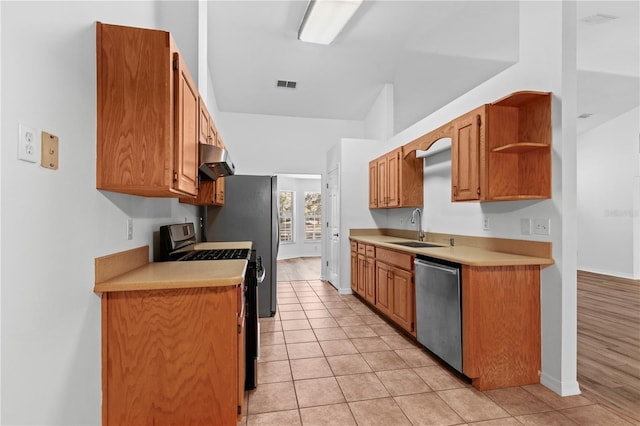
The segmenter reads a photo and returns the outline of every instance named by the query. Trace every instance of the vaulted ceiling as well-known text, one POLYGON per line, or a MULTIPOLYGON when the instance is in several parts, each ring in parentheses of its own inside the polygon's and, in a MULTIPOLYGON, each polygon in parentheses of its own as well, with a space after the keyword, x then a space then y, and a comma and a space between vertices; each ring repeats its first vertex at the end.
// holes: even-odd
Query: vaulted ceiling
MULTIPOLYGON (((396 132, 404 129, 462 94, 517 62, 519 3, 509 1, 382 1, 366 0, 346 28, 330 46, 303 43, 297 40, 297 31, 308 2, 295 1, 216 1, 208 3, 208 58, 219 109, 223 111, 319 118, 363 120, 384 84, 394 84, 394 127, 396 132), (277 87, 277 80, 296 81, 296 89, 277 87)), ((578 67, 579 113, 591 113, 590 117, 578 121, 579 131, 598 124, 638 105, 639 58, 638 1, 578 1, 578 67), (617 17, 599 24, 584 23, 583 18, 599 14, 617 17)))

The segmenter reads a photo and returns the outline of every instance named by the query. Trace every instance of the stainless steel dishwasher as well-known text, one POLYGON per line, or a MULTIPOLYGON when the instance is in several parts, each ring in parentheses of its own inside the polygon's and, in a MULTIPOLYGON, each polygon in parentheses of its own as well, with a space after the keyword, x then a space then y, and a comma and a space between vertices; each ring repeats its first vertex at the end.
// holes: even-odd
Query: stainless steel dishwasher
POLYGON ((462 373, 462 347, 461 292, 460 265, 435 259, 420 256, 415 258, 416 298, 416 332, 417 340, 427 348, 456 370, 462 373))

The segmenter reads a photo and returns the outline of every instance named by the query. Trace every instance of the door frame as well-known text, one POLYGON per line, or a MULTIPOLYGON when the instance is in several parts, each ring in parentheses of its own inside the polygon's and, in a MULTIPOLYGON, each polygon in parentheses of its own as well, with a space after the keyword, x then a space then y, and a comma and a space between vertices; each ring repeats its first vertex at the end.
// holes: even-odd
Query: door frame
POLYGON ((325 188, 327 194, 326 225, 326 255, 327 255, 323 269, 325 269, 325 277, 336 289, 340 290, 340 269, 341 261, 340 257, 341 253, 340 224, 340 163, 336 167, 328 172, 325 188), (332 184, 335 184, 335 202, 331 198, 332 184), (335 233, 339 235, 334 238, 335 233))

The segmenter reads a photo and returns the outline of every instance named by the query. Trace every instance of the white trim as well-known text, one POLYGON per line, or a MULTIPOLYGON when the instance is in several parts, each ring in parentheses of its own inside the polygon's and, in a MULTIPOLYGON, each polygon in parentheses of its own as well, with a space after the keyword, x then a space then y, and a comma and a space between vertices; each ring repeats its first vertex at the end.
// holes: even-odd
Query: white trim
POLYGON ((555 392, 561 396, 568 396, 577 395, 581 394, 580 388, 578 382, 574 381, 562 382, 549 375, 545 373, 541 373, 540 378, 540 383, 544 386, 550 389, 555 392))

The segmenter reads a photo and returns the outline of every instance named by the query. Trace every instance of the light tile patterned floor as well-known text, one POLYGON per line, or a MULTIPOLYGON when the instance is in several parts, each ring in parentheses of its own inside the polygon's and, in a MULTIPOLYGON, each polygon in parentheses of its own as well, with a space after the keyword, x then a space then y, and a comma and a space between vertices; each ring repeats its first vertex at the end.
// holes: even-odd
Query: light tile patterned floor
POLYGON ((328 283, 314 280, 278 282, 278 311, 274 318, 261 318, 261 355, 258 366, 258 387, 247 393, 244 416, 240 424, 249 426, 266 425, 456 425, 465 424, 500 425, 630 425, 628 419, 582 396, 561 397, 541 385, 535 385, 479 392, 442 366, 428 353, 388 324, 354 295, 342 296, 328 283))

